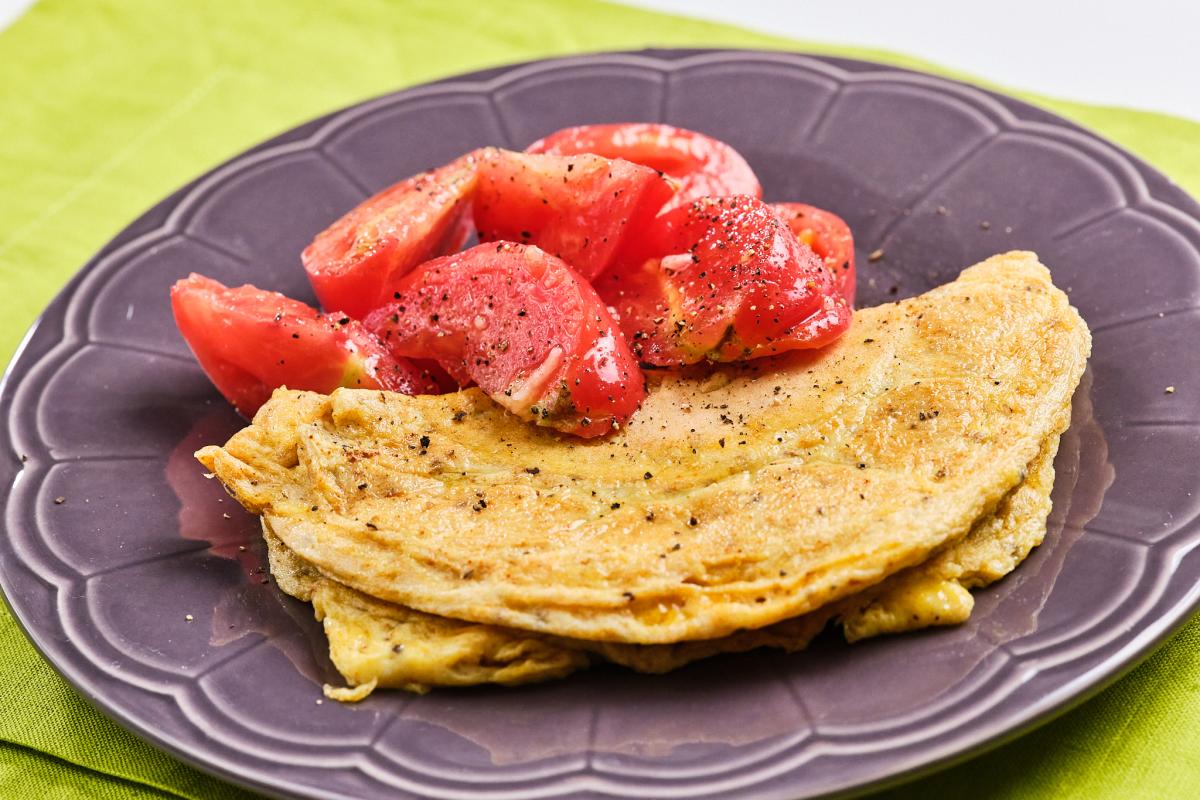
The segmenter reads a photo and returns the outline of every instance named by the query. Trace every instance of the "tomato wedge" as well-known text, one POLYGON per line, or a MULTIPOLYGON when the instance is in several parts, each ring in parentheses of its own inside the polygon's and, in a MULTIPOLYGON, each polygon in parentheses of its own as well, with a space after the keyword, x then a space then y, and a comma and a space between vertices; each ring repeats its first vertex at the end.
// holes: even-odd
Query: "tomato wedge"
POLYGON ((407 360, 394 358, 361 324, 339 313, 323 314, 304 303, 247 285, 232 289, 204 276, 194 274, 172 286, 171 299, 176 324, 198 361, 218 390, 243 414, 251 417, 279 386, 327 393, 339 387, 384 389, 411 394, 440 392, 435 383, 407 360))
POLYGON ((395 355, 434 357, 462 384, 472 380, 503 407, 538 424, 585 437, 604 435, 630 418, 645 396, 644 377, 610 314, 592 287, 563 261, 534 246, 503 242, 486 244, 423 264, 401 281, 396 301, 373 312, 364 322, 395 355))
POLYGON ((357 318, 362 316, 390 299, 392 284, 420 262, 459 249, 470 234, 470 200, 476 182, 475 157, 469 154, 443 167, 408 178, 367 199, 316 236, 300 257, 320 302, 325 309, 339 309, 357 318))
POLYGON ((660 171, 677 180, 680 185, 679 191, 667 204, 666 209, 681 206, 705 196, 746 195, 761 197, 762 189, 751 167, 735 149, 726 143, 697 132, 664 124, 644 123, 621 123, 577 126, 560 130, 531 144, 525 152, 561 155, 591 153, 611 159, 622 159, 660 171))
POLYGON ((768 206, 750 196, 704 198, 661 215, 645 233, 645 248, 659 256, 613 268, 595 282, 599 294, 614 309, 639 361, 650 366, 674 366, 699 362, 742 360, 795 349, 818 348, 832 341, 849 326, 852 311, 818 256, 799 241, 768 206))
POLYGON ((675 191, 674 184, 649 168, 621 160, 612 160, 593 155, 570 156, 532 155, 490 148, 479 155, 479 176, 473 215, 481 241, 510 241, 534 245, 565 261, 589 281, 613 262, 623 242, 652 218, 675 191))
POLYGON ((855 291, 855 255, 853 238, 849 227, 842 218, 831 212, 811 205, 800 203, 776 203, 769 206, 788 226, 800 242, 810 247, 821 259, 833 277, 835 285, 848 302, 853 304, 855 291))

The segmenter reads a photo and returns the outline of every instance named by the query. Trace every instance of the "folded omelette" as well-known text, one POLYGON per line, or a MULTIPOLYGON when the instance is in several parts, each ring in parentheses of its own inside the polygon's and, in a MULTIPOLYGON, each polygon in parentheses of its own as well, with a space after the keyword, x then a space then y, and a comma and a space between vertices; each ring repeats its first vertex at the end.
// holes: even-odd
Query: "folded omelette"
POLYGON ((770 645, 797 650, 832 619, 852 638, 965 619, 972 605, 967 588, 996 579, 1014 567, 1044 535, 1055 453, 1091 344, 1086 326, 1031 252, 994 256, 926 295, 857 312, 852 330, 827 349, 708 368, 650 374, 646 403, 626 427, 601 442, 573 440, 517 420, 476 390, 418 398, 367 390, 339 390, 329 396, 282 390, 224 447, 206 447, 196 455, 249 511, 261 515, 275 573, 283 590, 313 602, 329 634, 334 662, 352 685, 406 687, 537 680, 563 675, 599 656, 646 671, 662 671, 713 653, 770 645))

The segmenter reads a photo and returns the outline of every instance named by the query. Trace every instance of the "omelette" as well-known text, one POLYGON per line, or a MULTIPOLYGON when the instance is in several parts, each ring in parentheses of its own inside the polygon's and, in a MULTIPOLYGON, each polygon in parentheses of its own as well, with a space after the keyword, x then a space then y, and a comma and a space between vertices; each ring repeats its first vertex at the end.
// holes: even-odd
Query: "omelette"
POLYGON ((646 671, 662 671, 712 653, 769 645, 798 650, 830 620, 838 620, 849 639, 967 618, 971 588, 1011 571, 1045 533, 1053 456, 1091 345, 1086 326, 1031 252, 994 256, 926 295, 857 312, 852 330, 827 349, 706 368, 652 374, 644 407, 624 428, 600 442, 572 440, 515 419, 477 390, 417 397, 345 388, 327 396, 281 389, 225 447, 206 447, 196 455, 249 511, 261 515, 281 589, 312 602, 324 623, 336 664, 360 694, 377 684, 414 688, 487 682, 516 683, 564 675, 598 656, 646 671))
POLYGON ((842 626, 848 641, 966 621, 974 605, 970 589, 989 584, 1011 571, 1044 538, 1058 438, 1052 436, 1032 464, 1029 476, 962 540, 926 562, 819 610, 756 630, 745 630, 726 637, 662 645, 637 645, 546 637, 524 631, 439 617, 379 600, 335 582, 289 550, 263 521, 271 571, 283 591, 303 601, 311 601, 328 639, 331 660, 353 689, 326 688, 326 695, 339 700, 360 700, 378 686, 423 693, 435 686, 461 686, 488 683, 515 685, 557 678, 602 659, 645 673, 663 673, 708 656, 768 647, 794 652, 802 649, 832 621, 842 626))

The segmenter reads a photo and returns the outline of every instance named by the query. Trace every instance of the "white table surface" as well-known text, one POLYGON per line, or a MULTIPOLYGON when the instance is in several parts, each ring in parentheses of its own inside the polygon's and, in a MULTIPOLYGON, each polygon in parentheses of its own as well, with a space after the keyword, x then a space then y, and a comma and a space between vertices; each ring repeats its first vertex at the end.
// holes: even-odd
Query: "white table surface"
POLYGON ((1200 0, 1090 0, 1081 3, 1064 0, 1005 0, 986 4, 977 0, 624 0, 626 4, 736 24, 759 31, 811 41, 868 46, 908 54, 1009 87, 1077 101, 1166 112, 1200 121, 1200 0))
POLYGON ((0 0, 0 31, 9 25, 26 10, 28 6, 32 5, 32 0, 0 0))
MULTIPOLYGON (((1200 121, 1200 0, 1091 0, 1082 3, 1063 0, 1005 0, 999 4, 954 0, 625 0, 625 4, 731 23, 769 33, 813 41, 859 45, 905 53, 1011 87, 1072 100, 1166 112, 1200 121)), ((0 30, 9 25, 32 4, 32 0, 0 0, 0 30)))

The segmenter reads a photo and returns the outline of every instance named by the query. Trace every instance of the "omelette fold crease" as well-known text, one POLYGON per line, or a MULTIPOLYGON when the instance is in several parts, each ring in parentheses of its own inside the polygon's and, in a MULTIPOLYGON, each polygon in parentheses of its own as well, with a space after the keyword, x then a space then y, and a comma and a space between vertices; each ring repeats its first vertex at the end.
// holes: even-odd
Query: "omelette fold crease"
MULTIPOLYGON (((432 615, 548 636, 625 646, 691 642, 760 629, 813 612, 928 559, 963 538, 1023 482, 1040 452, 1061 433, 1091 345, 1086 325, 1031 252, 997 255, 965 271, 956 281, 909 300, 858 311, 852 329, 829 348, 699 370, 652 375, 644 407, 624 428, 602 441, 579 442, 523 423, 473 389, 448 395, 411 397, 367 390, 339 390, 328 396, 281 390, 223 447, 206 447, 196 455, 248 510, 261 515, 284 546, 331 581, 385 602, 432 615)), ((857 612, 869 625, 887 627, 886 604, 857 612)))

